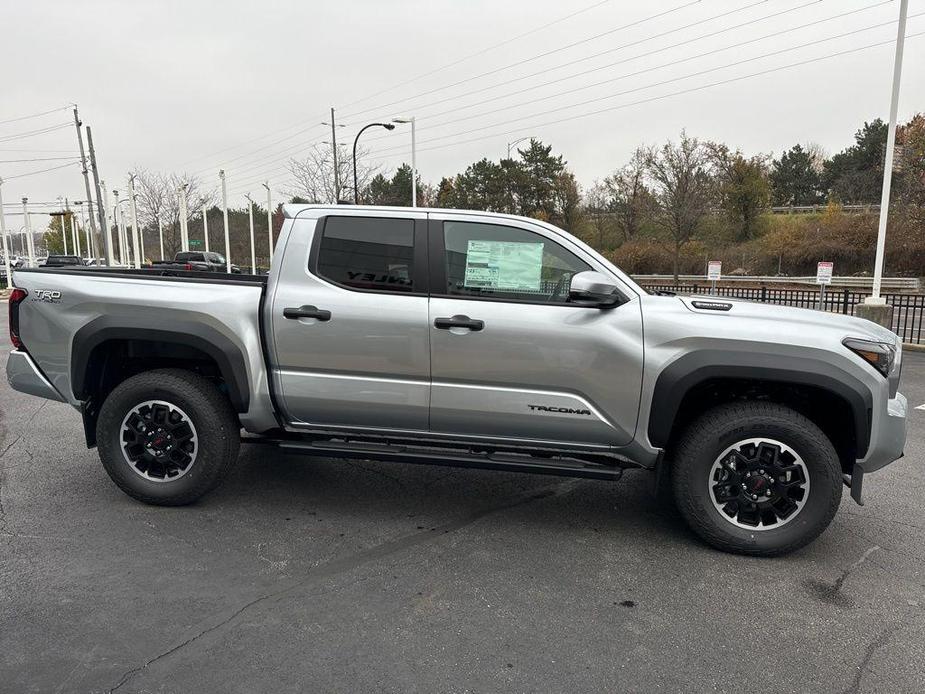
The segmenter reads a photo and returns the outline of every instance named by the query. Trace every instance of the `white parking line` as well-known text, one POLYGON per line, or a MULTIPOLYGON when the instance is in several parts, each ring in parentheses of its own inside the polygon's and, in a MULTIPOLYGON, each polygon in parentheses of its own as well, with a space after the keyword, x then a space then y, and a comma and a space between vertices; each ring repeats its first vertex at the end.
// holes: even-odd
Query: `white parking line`
POLYGON ((921 410, 925 410, 925 404, 923 404, 918 406, 914 409, 921 410))

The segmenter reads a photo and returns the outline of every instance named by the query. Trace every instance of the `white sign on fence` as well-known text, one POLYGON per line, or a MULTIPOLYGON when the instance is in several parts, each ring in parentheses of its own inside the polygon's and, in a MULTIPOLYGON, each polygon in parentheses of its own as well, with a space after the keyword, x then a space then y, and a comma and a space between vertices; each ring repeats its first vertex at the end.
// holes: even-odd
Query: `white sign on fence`
POLYGON ((719 280, 721 276, 721 269, 722 265, 721 261, 708 261, 708 268, 707 279, 714 282, 719 280))
POLYGON ((816 283, 822 285, 831 284, 833 272, 833 262, 819 262, 817 265, 816 283))

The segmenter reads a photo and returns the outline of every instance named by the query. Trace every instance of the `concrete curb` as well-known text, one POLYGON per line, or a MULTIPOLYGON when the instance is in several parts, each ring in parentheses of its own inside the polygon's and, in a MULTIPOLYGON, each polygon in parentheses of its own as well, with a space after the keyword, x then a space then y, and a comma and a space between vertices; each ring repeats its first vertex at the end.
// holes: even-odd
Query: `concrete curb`
POLYGON ((925 352, 925 344, 903 343, 903 351, 921 352, 925 352))

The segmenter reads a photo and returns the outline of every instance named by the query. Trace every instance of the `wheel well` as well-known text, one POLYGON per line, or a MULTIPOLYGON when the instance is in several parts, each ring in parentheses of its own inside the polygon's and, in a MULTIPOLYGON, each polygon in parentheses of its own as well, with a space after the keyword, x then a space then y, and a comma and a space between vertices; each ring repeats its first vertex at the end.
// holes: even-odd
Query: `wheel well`
POLYGON ((849 402, 837 394, 823 388, 802 384, 758 380, 713 378, 699 383, 687 392, 682 400, 673 423, 666 448, 670 452, 687 426, 702 413, 717 405, 736 400, 752 400, 773 402, 787 406, 799 412, 819 427, 836 448, 844 472, 851 474, 857 455, 857 444, 854 415, 849 402))
POLYGON ((176 342, 159 342, 141 339, 120 338, 107 340, 93 347, 86 361, 81 391, 77 396, 85 402, 83 409, 84 427, 88 446, 95 446, 95 425, 99 408, 111 391, 128 378, 143 372, 164 368, 180 368, 197 373, 216 384, 225 397, 229 397, 229 388, 219 364, 213 356, 192 345, 176 342))

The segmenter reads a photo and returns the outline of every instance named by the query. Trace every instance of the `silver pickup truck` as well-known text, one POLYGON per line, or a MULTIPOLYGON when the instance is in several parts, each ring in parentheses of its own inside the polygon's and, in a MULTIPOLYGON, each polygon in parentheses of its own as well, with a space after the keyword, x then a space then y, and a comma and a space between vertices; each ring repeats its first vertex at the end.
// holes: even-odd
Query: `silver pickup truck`
POLYGON ((215 487, 234 465, 242 439, 308 455, 461 466, 616 480, 627 467, 651 471, 654 488, 672 494, 681 513, 698 536, 719 549, 755 555, 782 554, 807 544, 826 528, 838 508, 844 483, 860 504, 863 477, 903 455, 907 401, 898 391, 902 347, 895 334, 868 321, 813 311, 719 299, 650 295, 590 247, 548 223, 514 216, 461 211, 289 204, 269 277, 93 268, 16 270, 10 305, 11 352, 6 373, 14 389, 70 404, 81 412, 88 446, 97 446, 105 469, 119 488, 144 503, 186 505, 215 487))

